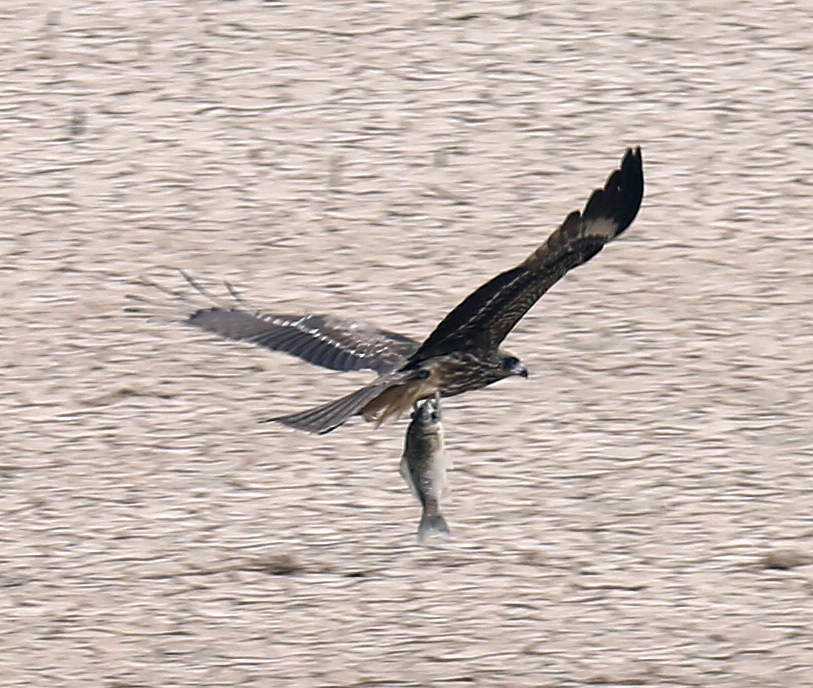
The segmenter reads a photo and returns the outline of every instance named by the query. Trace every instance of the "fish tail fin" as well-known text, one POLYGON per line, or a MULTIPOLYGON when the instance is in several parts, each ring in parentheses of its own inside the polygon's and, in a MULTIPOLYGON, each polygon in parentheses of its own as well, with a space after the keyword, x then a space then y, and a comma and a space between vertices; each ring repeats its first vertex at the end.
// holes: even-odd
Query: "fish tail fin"
POLYGON ((452 536, 445 519, 440 512, 430 513, 424 512, 421 519, 418 530, 418 541, 422 543, 434 536, 447 540, 452 536))

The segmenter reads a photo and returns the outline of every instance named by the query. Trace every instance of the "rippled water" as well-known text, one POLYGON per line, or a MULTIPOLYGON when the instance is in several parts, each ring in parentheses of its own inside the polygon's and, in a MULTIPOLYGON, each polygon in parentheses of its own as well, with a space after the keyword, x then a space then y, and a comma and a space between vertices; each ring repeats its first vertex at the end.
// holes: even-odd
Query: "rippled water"
POLYGON ((60 10, 11 0, 0 7, 0 206, 2 334, 0 553, 3 685, 308 686, 574 686, 583 684, 754 687, 811 685, 811 494, 813 490, 813 250, 810 239, 813 172, 813 14, 804 2, 310 3, 243 2, 61 3, 60 10), (628 234, 549 292, 506 342, 532 373, 446 403, 445 422, 454 497, 443 507, 455 538, 426 549, 413 541, 420 511, 397 472, 404 427, 354 424, 319 439, 256 421, 349 391, 363 376, 348 379, 246 346, 221 342, 167 320, 139 318, 122 312, 140 274, 180 289, 179 266, 212 284, 227 277, 258 305, 277 312, 340 312, 421 337, 469 290, 521 260, 613 170, 627 145, 643 146, 647 186, 643 210, 628 234))

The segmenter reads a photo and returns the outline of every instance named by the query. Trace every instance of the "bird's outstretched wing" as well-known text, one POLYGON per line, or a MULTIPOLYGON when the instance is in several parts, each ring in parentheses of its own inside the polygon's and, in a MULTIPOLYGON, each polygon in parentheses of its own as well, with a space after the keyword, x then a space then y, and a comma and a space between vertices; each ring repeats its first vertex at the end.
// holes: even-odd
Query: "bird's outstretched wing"
POLYGON ((229 283, 224 283, 232 298, 227 301, 220 299, 186 272, 180 271, 181 275, 196 292, 215 306, 201 309, 200 299, 195 300, 182 291, 169 288, 148 278, 142 278, 141 283, 151 287, 169 297, 169 304, 130 294, 128 299, 140 305, 127 308, 127 311, 153 315, 161 313, 175 320, 178 307, 197 308, 185 319, 189 324, 230 339, 250 342, 272 350, 287 353, 313 364, 339 371, 372 370, 382 375, 402 367, 419 346, 419 342, 401 334, 353 320, 334 316, 306 315, 296 316, 271 314, 256 310, 245 301, 229 283))
POLYGON ((277 315, 216 307, 197 311, 189 317, 188 323, 230 339, 247 341, 273 350, 288 353, 313 364, 334 370, 344 371, 369 369, 384 374, 400 368, 417 349, 419 342, 400 334, 347 319, 331 316, 308 315, 300 316, 277 315))
POLYGON ((485 350, 496 348, 539 298, 570 270, 586 262, 600 251, 606 243, 618 236, 632 223, 640 208, 644 186, 641 151, 640 147, 627 150, 620 167, 610 175, 604 187, 592 193, 583 211, 571 212, 560 227, 520 265, 497 276, 477 289, 447 315, 413 355, 409 362, 414 363, 462 348, 485 350))

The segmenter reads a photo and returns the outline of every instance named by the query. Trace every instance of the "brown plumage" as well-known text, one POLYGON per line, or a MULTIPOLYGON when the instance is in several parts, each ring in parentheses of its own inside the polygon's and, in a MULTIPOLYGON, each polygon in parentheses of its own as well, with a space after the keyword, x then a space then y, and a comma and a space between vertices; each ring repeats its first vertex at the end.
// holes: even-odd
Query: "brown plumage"
MULTIPOLYGON (((224 304, 187 273, 179 271, 193 289, 216 306, 197 310, 185 319, 187 323, 229 339, 249 342, 276 351, 288 353, 308 362, 336 371, 371 370, 384 374, 400 369, 421 344, 412 338, 358 321, 334 316, 272 314, 252 309, 227 281, 225 285, 233 298, 233 303, 224 304)), ((128 295, 128 299, 140 305, 128 307, 126 311, 161 317, 161 313, 175 319, 176 307, 138 295, 128 295)), ((162 292, 177 304, 196 305, 185 293, 170 289, 147 278, 141 278, 143 283, 162 292)))
MULTIPOLYGON (((420 401, 437 394, 446 397, 485 387, 512 374, 527 377, 527 370, 518 358, 498 348, 505 337, 543 294, 572 269, 590 260, 604 245, 622 233, 635 219, 643 197, 644 183, 640 148, 627 150, 620 167, 610 175, 603 188, 593 191, 583 211, 570 213, 559 228, 521 264, 489 280, 455 307, 422 343, 393 332, 343 318, 315 315, 295 316, 275 315, 222 306, 196 311, 188 320, 190 324, 232 339, 242 340, 294 355, 306 361, 338 371, 371 369, 380 375, 369 384, 341 398, 304 411, 270 419, 290 426, 318 434, 329 432, 356 415, 379 422, 399 416, 420 401)), ((202 295, 213 298, 190 277, 183 275, 202 295)), ((172 296, 183 298, 180 294, 156 286, 172 296)), ((238 303, 240 298, 229 288, 238 303)))
POLYGON ((452 310, 400 368, 382 374, 368 385, 342 398, 305 411, 271 419, 293 427, 322 434, 331 431, 357 414, 380 423, 392 416, 399 416, 419 401, 439 393, 445 397, 484 387, 511 375, 527 376, 527 371, 519 359, 500 349, 501 342, 538 299, 570 270, 588 261, 631 224, 638 212, 643 196, 644 182, 640 147, 627 151, 618 170, 610 175, 604 187, 592 193, 583 211, 573 211, 553 234, 521 264, 491 279, 452 310))
POLYGON ((286 352, 309 362, 332 370, 345 371, 369 369, 384 374, 400 368, 418 348, 420 343, 408 337, 352 320, 331 316, 306 315, 302 316, 274 315, 237 309, 210 308, 195 312, 188 320, 190 324, 231 339, 247 341, 273 350, 286 352))

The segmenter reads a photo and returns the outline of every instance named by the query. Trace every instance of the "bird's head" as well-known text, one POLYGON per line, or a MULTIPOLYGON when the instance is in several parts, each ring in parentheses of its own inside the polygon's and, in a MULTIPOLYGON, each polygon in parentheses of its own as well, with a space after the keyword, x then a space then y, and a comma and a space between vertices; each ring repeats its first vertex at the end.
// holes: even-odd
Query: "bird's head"
POLYGON ((528 378, 528 371, 524 364, 515 356, 508 354, 504 354, 501 359, 501 366, 505 376, 518 375, 524 378, 528 378))

